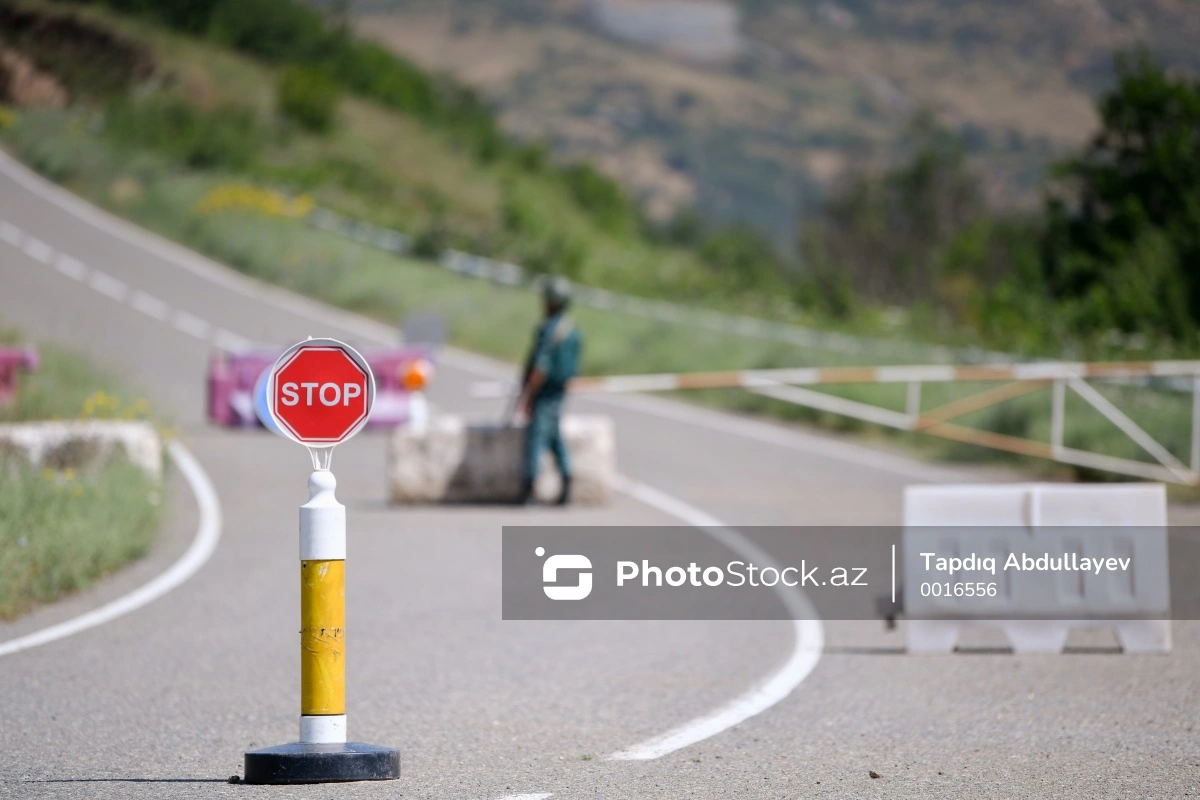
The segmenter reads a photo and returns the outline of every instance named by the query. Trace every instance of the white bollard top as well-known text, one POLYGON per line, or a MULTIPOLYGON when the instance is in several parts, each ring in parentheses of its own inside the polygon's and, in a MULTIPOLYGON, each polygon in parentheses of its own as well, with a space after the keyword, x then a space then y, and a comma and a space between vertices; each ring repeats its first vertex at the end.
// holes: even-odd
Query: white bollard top
POLYGON ((310 502, 304 505, 311 506, 319 499, 321 505, 337 502, 334 496, 337 483, 336 478, 330 470, 316 470, 311 473, 308 480, 308 486, 310 494, 310 502))
POLYGON ((300 560, 342 560, 346 559, 345 507, 335 498, 336 478, 329 470, 317 470, 310 474, 308 483, 310 494, 310 500, 300 507, 300 560))

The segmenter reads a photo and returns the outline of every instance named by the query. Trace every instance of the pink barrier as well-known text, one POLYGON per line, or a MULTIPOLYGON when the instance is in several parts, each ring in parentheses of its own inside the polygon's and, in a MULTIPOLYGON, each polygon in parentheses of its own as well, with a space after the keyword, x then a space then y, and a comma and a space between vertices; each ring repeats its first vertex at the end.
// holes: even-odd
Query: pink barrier
MULTIPOLYGON (((388 428, 407 423, 414 415, 414 399, 420 396, 432 374, 433 354, 431 347, 414 346, 360 351, 369 364, 376 381, 376 402, 367 426, 388 428)), ((254 394, 257 381, 270 366, 274 364, 280 353, 270 349, 255 347, 232 353, 217 350, 210 358, 207 377, 207 413, 210 420, 217 424, 234 427, 258 427, 260 423, 254 409, 254 394)))
POLYGON ((12 347, 0 347, 0 405, 9 405, 15 402, 18 389, 18 374, 21 369, 33 371, 39 367, 39 357, 36 349, 31 346, 22 348, 12 347))

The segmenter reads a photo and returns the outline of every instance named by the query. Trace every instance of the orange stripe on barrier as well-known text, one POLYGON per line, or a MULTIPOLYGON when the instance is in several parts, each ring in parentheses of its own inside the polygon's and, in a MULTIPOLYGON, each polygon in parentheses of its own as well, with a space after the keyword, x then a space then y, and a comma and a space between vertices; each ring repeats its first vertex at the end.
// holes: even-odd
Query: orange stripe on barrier
POLYGON ((1015 376, 1013 366, 982 365, 980 366, 962 366, 954 368, 954 376, 957 381, 987 381, 1010 380, 1015 376))
POLYGON ((569 389, 574 392, 613 391, 618 392, 770 386, 774 380, 783 385, 962 382, 1070 380, 1076 378, 1125 378, 1161 375, 1200 377, 1200 361, 1165 361, 1161 362, 1033 362, 1014 364, 952 365, 920 365, 865 367, 788 368, 684 373, 658 373, 574 378, 569 389))
POLYGON ((1087 377, 1135 377, 1148 376, 1153 373, 1153 362, 1115 362, 1113 363, 1093 363, 1087 365, 1087 377))
POLYGON ((997 404, 1045 388, 1049 381, 1021 381, 1007 384, 942 405, 923 413, 917 421, 914 430, 923 431, 944 421, 983 409, 997 404))
POLYGON ((740 386, 743 382, 742 372, 706 372, 704 373, 686 373, 678 375, 678 389, 726 388, 740 386))
POLYGON ((1023 455, 1053 460, 1054 454, 1050 445, 1043 443, 966 427, 951 423, 940 422, 923 429, 921 432, 951 440, 978 445, 1023 455))

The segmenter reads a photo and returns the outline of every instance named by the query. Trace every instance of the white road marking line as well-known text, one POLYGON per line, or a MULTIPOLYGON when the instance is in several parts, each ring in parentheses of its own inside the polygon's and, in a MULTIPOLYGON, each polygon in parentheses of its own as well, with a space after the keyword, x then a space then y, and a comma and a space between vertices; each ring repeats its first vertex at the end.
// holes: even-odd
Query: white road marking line
POLYGON ((194 456, 180 441, 172 440, 167 443, 167 451, 183 475, 196 500, 199 510, 199 522, 196 534, 189 548, 170 568, 139 588, 103 606, 66 621, 0 644, 0 657, 55 641, 105 623, 136 610, 163 596, 189 579, 207 562, 215 550, 221 534, 221 511, 218 497, 210 479, 194 456))
POLYGON ((89 268, 82 262, 64 253, 60 252, 55 261, 55 266, 58 271, 67 276, 75 280, 80 281, 84 280, 89 272, 89 268))
POLYGON ((251 345, 250 340, 223 328, 217 328, 213 333, 212 339, 214 344, 220 349, 232 352, 243 350, 251 345))
POLYGON ((23 232, 17 227, 5 221, 0 221, 0 239, 13 246, 19 246, 23 237, 23 232))
POLYGON ((163 321, 167 318, 170 308, 168 304, 160 299, 140 290, 135 292, 130 302, 132 308, 156 320, 163 321))
POLYGON ((124 300, 128 290, 127 285, 118 279, 98 270, 93 270, 89 284, 94 290, 115 300, 120 301, 124 300))
POLYGON ((238 273, 183 246, 152 233, 95 206, 47 180, 6 153, 0 152, 0 172, 32 193, 113 237, 140 248, 186 271, 245 297, 269 304, 321 324, 333 324, 356 335, 386 344, 395 344, 397 337, 395 329, 353 313, 335 308, 279 287, 268 285, 238 273))
MULTIPOLYGON (((746 692, 715 710, 669 730, 662 734, 613 753, 607 760, 653 760, 716 735, 768 709, 785 698, 809 675, 819 662, 824 644, 823 627, 807 596, 797 589, 779 584, 775 590, 791 616, 793 632, 793 649, 785 663, 746 692)), ((703 531, 748 561, 779 568, 767 553, 741 534, 714 517, 674 497, 645 484, 618 475, 615 488, 638 500, 703 531)))
POLYGON ((55 250, 46 243, 38 239, 32 237, 28 237, 24 246, 23 251, 32 258, 42 263, 49 263, 55 250))
POLYGON ((185 311, 179 310, 175 312, 172 324, 176 329, 200 339, 207 339, 211 325, 208 322, 185 311))
POLYGON ((530 794, 511 795, 498 798, 498 800, 543 800, 552 796, 552 793, 536 793, 530 794))

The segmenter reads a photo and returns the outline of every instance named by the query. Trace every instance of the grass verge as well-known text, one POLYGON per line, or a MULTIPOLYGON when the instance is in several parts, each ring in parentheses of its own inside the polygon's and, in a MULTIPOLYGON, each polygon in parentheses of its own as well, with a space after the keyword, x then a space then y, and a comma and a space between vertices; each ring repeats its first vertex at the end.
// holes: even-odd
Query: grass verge
POLYGON ((34 606, 82 589, 101 577, 147 553, 157 530, 162 508, 158 486, 138 468, 126 462, 116 461, 87 472, 20 469, 9 469, 0 483, 0 618, 9 619, 34 606))
MULTIPOLYGON (((19 389, 14 403, 0 407, 0 423, 46 420, 91 419, 123 419, 152 421, 148 402, 112 377, 99 371, 85 359, 70 351, 52 345, 38 344, 36 348, 40 363, 34 371, 23 371, 18 375, 19 389)), ((14 330, 0 328, 0 346, 23 346, 27 342, 14 330)))
MULTIPOLYGON (((38 604, 46 603, 84 588, 123 565, 148 553, 163 512, 159 485, 137 467, 120 459, 86 470, 35 469, 0 463, 0 619, 9 619, 38 604)), ((39 345, 40 364, 37 370, 22 374, 16 402, 0 409, 0 423, 53 419, 149 419, 149 407, 110 377, 97 372, 85 359, 59 348, 39 345)), ((21 340, 15 331, 0 331, 0 345, 21 340)))

